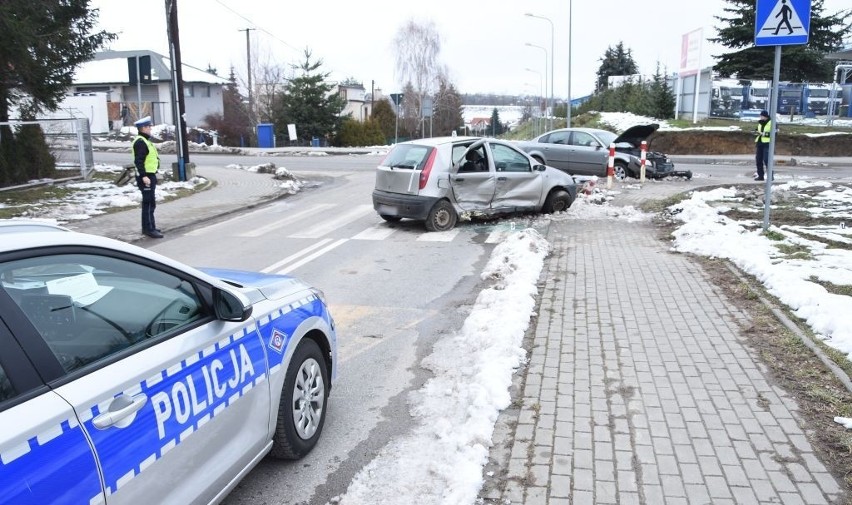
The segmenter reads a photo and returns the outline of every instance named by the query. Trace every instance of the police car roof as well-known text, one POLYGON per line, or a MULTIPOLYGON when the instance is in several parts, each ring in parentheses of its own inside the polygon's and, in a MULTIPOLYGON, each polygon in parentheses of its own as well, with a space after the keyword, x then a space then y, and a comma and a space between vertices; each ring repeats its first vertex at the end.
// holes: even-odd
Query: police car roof
POLYGON ((53 222, 22 219, 11 219, 7 220, 0 220, 0 233, 5 234, 11 233, 32 232, 57 231, 67 231, 67 229, 58 225, 53 222))
MULTIPOLYGON (((479 140, 483 137, 463 136, 445 136, 443 137, 437 137, 417 139, 399 143, 402 144, 411 144, 431 146, 436 146, 465 141, 474 141, 479 140)), ((498 139, 490 139, 494 141, 498 139)))
POLYGON ((0 221, 0 253, 48 247, 76 246, 98 248, 127 253, 151 259, 207 280, 214 278, 196 269, 159 254, 131 244, 105 237, 73 231, 54 224, 44 222, 20 220, 14 221, 0 221))

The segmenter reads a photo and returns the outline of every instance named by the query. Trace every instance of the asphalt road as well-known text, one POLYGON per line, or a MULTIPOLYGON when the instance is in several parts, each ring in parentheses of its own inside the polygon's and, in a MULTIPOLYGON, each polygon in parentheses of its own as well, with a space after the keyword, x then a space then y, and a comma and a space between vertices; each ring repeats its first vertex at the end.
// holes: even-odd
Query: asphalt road
MULTIPOLYGON (((411 429, 407 394, 419 388, 428 377, 419 364, 437 339, 460 328, 466 311, 482 287, 478 276, 502 230, 530 221, 524 217, 480 223, 465 223, 445 234, 426 233, 421 224, 405 222, 389 225, 373 212, 370 197, 379 155, 302 156, 237 156, 217 154, 192 154, 192 160, 200 166, 238 164, 249 166, 272 161, 304 178, 321 177, 322 183, 297 195, 179 233, 153 245, 151 249, 190 264, 287 273, 304 279, 325 291, 338 324, 340 340, 340 378, 332 392, 323 436, 315 450, 300 462, 283 462, 267 459, 254 469, 227 498, 225 504, 286 503, 322 504, 345 492, 354 475, 370 461, 379 448, 411 429)), ((745 162, 736 165, 690 164, 696 186, 738 180, 750 182, 753 167, 745 162)), ((811 177, 849 177, 852 169, 814 166, 777 169, 778 178, 790 170, 811 177)), ((96 162, 126 164, 128 154, 96 152, 96 162)), ((164 164, 175 158, 165 155, 164 164)))

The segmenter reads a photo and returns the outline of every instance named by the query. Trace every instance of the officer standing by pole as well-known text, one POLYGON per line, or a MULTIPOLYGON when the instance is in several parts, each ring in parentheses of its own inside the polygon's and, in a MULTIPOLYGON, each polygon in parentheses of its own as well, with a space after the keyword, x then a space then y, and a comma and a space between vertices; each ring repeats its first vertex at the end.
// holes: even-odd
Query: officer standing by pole
POLYGON ((769 111, 761 111, 756 133, 755 143, 756 147, 756 173, 754 179, 756 181, 764 181, 765 174, 768 177, 769 154, 769 150, 771 139, 772 123, 769 111))
POLYGON ((137 127, 138 134, 133 143, 132 148, 137 175, 136 179, 138 187, 142 194, 142 211, 141 222, 143 235, 153 238, 164 238, 162 233, 156 226, 154 214, 156 207, 156 197, 155 193, 157 182, 157 174, 159 167, 159 159, 157 149, 151 141, 151 134, 152 120, 149 115, 133 123, 137 127))

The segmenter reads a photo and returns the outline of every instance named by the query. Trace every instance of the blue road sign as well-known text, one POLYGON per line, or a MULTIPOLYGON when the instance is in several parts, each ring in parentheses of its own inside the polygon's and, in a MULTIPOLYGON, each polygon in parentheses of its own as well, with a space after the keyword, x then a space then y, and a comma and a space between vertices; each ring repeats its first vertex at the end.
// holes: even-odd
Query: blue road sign
POLYGON ((755 46, 802 45, 808 43, 811 9, 811 0, 757 0, 755 31, 755 46))

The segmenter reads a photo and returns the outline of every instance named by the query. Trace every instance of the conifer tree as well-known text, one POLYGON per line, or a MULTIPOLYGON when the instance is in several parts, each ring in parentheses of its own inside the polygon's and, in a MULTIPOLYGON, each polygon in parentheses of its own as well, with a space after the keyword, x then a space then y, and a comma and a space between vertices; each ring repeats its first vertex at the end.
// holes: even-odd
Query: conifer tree
POLYGON ((295 70, 302 73, 289 81, 277 105, 274 115, 274 121, 277 131, 287 131, 287 124, 295 124, 299 140, 306 143, 313 138, 328 138, 336 133, 342 119, 340 115, 345 105, 345 99, 336 93, 331 93, 335 86, 327 81, 329 74, 318 71, 323 64, 322 60, 311 61, 311 51, 306 49, 304 54, 305 59, 301 64, 293 66, 295 70))
POLYGON ((631 50, 625 50, 623 43, 620 41, 615 48, 608 47, 604 55, 601 59, 601 64, 597 72, 596 92, 608 88, 608 77, 613 76, 632 75, 638 73, 638 66, 633 58, 631 50))

